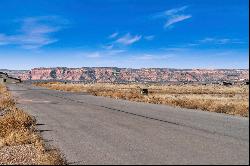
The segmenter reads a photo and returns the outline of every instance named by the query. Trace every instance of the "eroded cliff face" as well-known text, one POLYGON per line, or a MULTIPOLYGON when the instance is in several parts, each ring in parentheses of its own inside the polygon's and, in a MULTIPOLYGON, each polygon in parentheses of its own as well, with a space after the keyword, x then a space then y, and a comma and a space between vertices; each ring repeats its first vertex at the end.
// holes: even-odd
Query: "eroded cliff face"
POLYGON ((44 68, 40 70, 34 69, 31 70, 31 79, 34 80, 47 80, 52 79, 51 75, 53 74, 53 69, 45 68, 44 68))
POLYGON ((151 68, 133 69, 127 68, 105 67, 93 67, 75 68, 71 68, 59 67, 57 68, 36 68, 29 71, 20 73, 15 75, 23 80, 52 80, 71 81, 94 82, 181 82, 189 81, 196 82, 205 82, 228 81, 232 81, 249 80, 249 69, 222 69, 218 70, 198 69, 185 69, 187 70, 160 68, 151 68))

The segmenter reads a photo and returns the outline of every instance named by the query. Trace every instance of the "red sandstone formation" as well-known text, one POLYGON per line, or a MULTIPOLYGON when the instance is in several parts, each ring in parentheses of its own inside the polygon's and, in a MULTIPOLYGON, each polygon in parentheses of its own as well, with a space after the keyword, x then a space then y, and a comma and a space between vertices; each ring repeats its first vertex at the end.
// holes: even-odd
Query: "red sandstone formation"
POLYGON ((191 69, 179 69, 157 68, 151 68, 133 69, 127 68, 105 67, 94 67, 72 68, 59 67, 57 68, 37 68, 30 70, 32 71, 12 72, 13 76, 21 78, 23 80, 54 80, 71 81, 94 82, 209 82, 228 81, 232 81, 236 82, 244 80, 249 80, 249 70, 247 69, 191 69))

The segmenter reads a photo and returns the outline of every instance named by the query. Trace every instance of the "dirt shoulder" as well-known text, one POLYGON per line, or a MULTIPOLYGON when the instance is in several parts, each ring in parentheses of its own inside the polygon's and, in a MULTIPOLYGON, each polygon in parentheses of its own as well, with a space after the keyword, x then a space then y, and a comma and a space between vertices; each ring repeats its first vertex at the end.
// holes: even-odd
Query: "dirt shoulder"
POLYGON ((15 106, 15 101, 12 97, 8 91, 6 87, 0 84, 0 164, 9 165, 17 164, 20 165, 65 165, 66 161, 57 149, 47 146, 44 141, 40 135, 39 131, 36 130, 36 119, 28 114, 24 111, 20 109, 15 106))

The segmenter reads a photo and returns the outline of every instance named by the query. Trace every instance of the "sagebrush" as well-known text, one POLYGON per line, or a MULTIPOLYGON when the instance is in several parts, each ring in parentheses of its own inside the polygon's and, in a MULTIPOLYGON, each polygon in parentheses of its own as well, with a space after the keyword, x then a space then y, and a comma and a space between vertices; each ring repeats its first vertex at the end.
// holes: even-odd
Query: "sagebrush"
MULTIPOLYGON (((15 106, 15 101, 7 90, 6 87, 0 84, 0 111, 3 115, 0 118, 0 149, 5 146, 12 146, 25 145, 30 144, 34 146, 36 150, 36 159, 35 163, 28 163, 31 164, 54 165, 61 165, 66 163, 65 160, 59 152, 58 150, 45 148, 46 147, 44 142, 40 135, 36 130, 35 125, 36 127, 36 122, 35 118, 15 106)), ((13 162, 14 161, 8 161, 2 164, 13 164, 13 162)), ((1 155, 0 157, 0 164, 2 162, 1 155)), ((17 163, 14 162, 15 164, 19 164, 17 163)))
POLYGON ((34 85, 46 87, 50 89, 67 91, 74 92, 87 92, 93 95, 100 96, 112 97, 112 98, 129 100, 139 102, 143 102, 157 104, 165 104, 173 106, 176 106, 193 109, 197 109, 214 112, 221 113, 225 113, 233 115, 238 115, 246 117, 249 116, 248 110, 249 108, 249 86, 245 85, 224 86, 222 85, 196 85, 192 84, 188 85, 154 85, 132 84, 109 84, 105 83, 93 84, 65 84, 58 82, 51 82, 47 83, 37 83, 34 85), (145 87, 149 89, 149 95, 145 96, 140 94, 140 88, 145 87))

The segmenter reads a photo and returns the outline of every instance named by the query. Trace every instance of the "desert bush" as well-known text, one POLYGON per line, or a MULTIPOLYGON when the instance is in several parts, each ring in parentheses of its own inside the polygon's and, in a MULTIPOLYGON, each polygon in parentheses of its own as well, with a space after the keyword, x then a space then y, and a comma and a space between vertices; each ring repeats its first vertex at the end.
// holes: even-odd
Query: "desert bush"
POLYGON ((5 87, 2 85, 0 85, 0 111, 12 109, 15 107, 15 103, 14 99, 12 99, 10 94, 7 90, 6 87, 5 87))
POLYGON ((248 104, 249 94, 249 86, 234 86, 208 85, 153 85, 148 85, 149 95, 145 96, 141 95, 139 87, 143 87, 146 85, 138 84, 126 84, 128 85, 116 84, 101 83, 93 84, 72 84, 50 83, 42 83, 37 86, 46 87, 50 89, 67 91, 76 92, 87 92, 93 95, 98 96, 102 96, 109 97, 117 99, 122 99, 140 102, 145 102, 155 104, 164 104, 186 108, 193 109, 197 109, 214 112, 231 114, 233 115, 248 116, 249 102, 248 104))
POLYGON ((7 136, 14 131, 21 131, 24 129, 31 129, 34 124, 35 126, 35 119, 33 118, 23 111, 18 109, 14 109, 11 111, 10 111, 3 115, 5 116, 0 117, 0 137, 5 137, 7 136))
MULTIPOLYGON (((40 135, 35 129, 36 122, 35 118, 31 116, 22 110, 17 108, 15 105, 15 101, 12 99, 10 94, 4 86, 0 84, 0 111, 6 110, 5 112, 0 118, 0 148, 4 146, 13 146, 31 144, 35 147, 37 159, 35 164, 50 165, 61 165, 66 164, 66 160, 63 157, 58 150, 50 149, 46 148, 45 144, 40 135)), ((1 163, 1 157, 0 160, 1 163)))

